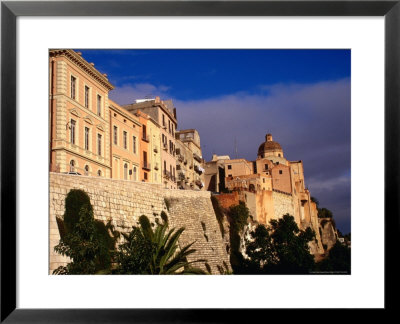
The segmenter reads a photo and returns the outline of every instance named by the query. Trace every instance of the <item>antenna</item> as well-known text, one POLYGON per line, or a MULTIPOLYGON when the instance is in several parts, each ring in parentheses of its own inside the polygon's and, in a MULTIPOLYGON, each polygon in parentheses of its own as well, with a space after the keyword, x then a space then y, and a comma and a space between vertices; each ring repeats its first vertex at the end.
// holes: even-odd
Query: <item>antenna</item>
POLYGON ((235 135, 234 142, 234 152, 236 159, 238 159, 238 155, 237 146, 236 136, 235 135))

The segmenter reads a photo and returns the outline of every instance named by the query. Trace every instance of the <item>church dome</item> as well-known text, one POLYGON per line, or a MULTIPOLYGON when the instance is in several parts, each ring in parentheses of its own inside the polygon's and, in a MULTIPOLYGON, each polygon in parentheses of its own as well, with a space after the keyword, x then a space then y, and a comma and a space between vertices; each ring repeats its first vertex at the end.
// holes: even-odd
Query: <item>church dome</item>
POLYGON ((277 142, 273 141, 272 135, 271 134, 267 134, 265 138, 266 138, 266 141, 259 146, 258 152, 258 156, 260 157, 264 157, 268 155, 276 155, 273 153, 282 153, 282 157, 283 155, 283 151, 281 145, 277 142))

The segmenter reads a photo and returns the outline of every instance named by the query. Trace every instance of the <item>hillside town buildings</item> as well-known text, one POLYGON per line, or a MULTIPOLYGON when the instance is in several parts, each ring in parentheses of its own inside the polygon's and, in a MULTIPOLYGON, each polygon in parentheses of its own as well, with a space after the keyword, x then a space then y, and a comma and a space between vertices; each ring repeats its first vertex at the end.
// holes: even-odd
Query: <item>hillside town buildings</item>
POLYGON ((169 189, 184 189, 199 190, 204 187, 204 178, 199 133, 194 129, 181 131, 185 136, 182 141, 176 134, 178 127, 176 110, 171 99, 164 101, 157 97, 153 99, 138 99, 133 104, 122 106, 108 98, 109 93, 114 87, 109 81, 106 75, 99 72, 92 63, 87 62, 80 53, 69 49, 61 49, 49 51, 50 91, 49 142, 50 158, 50 171, 125 180, 158 183, 169 189), (176 152, 177 147, 186 155, 189 172, 183 182, 179 179, 177 170, 182 162, 176 152))
POLYGON ((254 162, 243 159, 231 159, 227 156, 220 156, 214 155, 212 161, 206 162, 205 167, 206 181, 205 185, 208 190, 220 192, 218 197, 225 207, 236 204, 241 200, 245 201, 255 221, 264 224, 269 224, 270 220, 280 218, 287 213, 293 216, 301 229, 312 228, 316 234, 316 241, 311 247, 314 254, 323 253, 319 229, 317 206, 311 199, 309 190, 305 187, 303 166, 302 161, 289 161, 285 158, 281 145, 273 139, 272 134, 267 134, 263 143, 258 147, 257 158, 254 162))
POLYGON ((279 143, 273 140, 272 134, 267 134, 264 142, 259 146, 256 160, 232 159, 228 156, 213 155, 212 160, 206 163, 202 156, 199 133, 196 129, 178 130, 177 110, 171 100, 163 100, 159 97, 148 99, 138 99, 134 103, 122 106, 109 99, 109 93, 114 87, 109 81, 107 75, 100 73, 93 64, 86 61, 79 52, 67 49, 49 51, 50 91, 49 142, 50 160, 49 170, 53 172, 71 173, 83 176, 101 177, 131 181, 158 183, 168 189, 207 190, 218 194, 220 201, 245 201, 254 219, 259 223, 268 224, 270 220, 279 218, 288 213, 294 216, 301 229, 312 227, 318 237, 313 248, 314 253, 323 253, 318 227, 317 205, 311 201, 310 193, 305 186, 302 161, 288 161, 279 143))

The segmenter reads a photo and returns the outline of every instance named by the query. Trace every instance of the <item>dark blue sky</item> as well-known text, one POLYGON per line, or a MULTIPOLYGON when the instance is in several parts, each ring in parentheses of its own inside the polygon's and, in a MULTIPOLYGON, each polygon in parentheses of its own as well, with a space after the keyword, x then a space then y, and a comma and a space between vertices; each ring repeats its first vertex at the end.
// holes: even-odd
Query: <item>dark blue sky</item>
POLYGON ((110 81, 117 88, 110 93, 110 98, 121 104, 128 104, 139 98, 159 96, 163 99, 173 99, 178 114, 178 129, 196 128, 200 133, 204 159, 210 160, 213 152, 219 155, 227 154, 234 158, 234 143, 236 138, 239 157, 255 161, 258 147, 263 141, 266 133, 271 132, 276 140, 282 145, 286 159, 304 161, 306 183, 312 195, 318 198, 321 206, 332 210, 338 227, 344 233, 350 232, 350 89, 351 57, 350 50, 143 50, 80 50, 87 61, 95 63, 95 67, 102 73, 107 73, 110 81))

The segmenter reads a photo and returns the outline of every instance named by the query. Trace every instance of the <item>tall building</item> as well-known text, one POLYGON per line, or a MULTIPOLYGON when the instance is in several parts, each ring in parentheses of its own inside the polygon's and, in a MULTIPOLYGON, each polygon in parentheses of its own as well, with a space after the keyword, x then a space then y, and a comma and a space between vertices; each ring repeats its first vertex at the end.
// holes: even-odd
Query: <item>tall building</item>
POLYGON ((69 49, 55 49, 49 51, 50 91, 49 108, 50 160, 49 170, 55 172, 70 172, 90 176, 110 177, 111 172, 109 127, 110 123, 108 94, 114 87, 108 80, 106 75, 100 73, 93 65, 82 58, 81 54, 69 49))
POLYGON ((149 116, 149 118, 147 122, 147 126, 150 140, 149 145, 149 154, 151 166, 151 182, 155 183, 159 183, 161 184, 163 180, 162 176, 161 163, 162 159, 161 158, 161 127, 153 118, 149 116))
POLYGON ((134 103, 129 105, 125 105, 124 108, 132 113, 140 111, 150 116, 157 124, 161 126, 160 130, 161 140, 161 170, 163 179, 162 181, 164 188, 177 189, 176 178, 176 167, 175 150, 176 146, 175 141, 175 132, 177 128, 176 108, 173 105, 172 101, 162 101, 159 96, 153 99, 144 99, 138 100, 134 103))
POLYGON ((178 180, 178 187, 182 189, 190 189, 205 190, 203 161, 200 143, 200 137, 196 129, 187 129, 187 130, 176 131, 176 165, 178 173, 177 182, 178 180))

